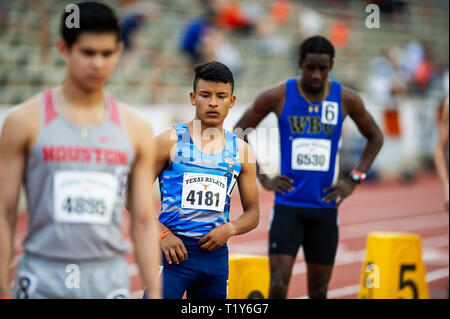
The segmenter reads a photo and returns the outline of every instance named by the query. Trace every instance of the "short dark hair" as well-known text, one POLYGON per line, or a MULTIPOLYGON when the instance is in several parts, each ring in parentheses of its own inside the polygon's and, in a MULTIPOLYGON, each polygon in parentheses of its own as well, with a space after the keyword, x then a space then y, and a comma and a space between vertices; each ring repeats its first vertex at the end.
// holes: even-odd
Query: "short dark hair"
POLYGON ((69 9, 69 12, 64 11, 61 17, 60 26, 60 34, 67 44, 69 48, 75 43, 80 35, 84 32, 107 33, 113 33, 116 35, 118 43, 120 40, 120 30, 119 21, 113 10, 108 6, 104 4, 95 2, 84 2, 76 4, 79 9, 79 28, 74 27, 70 28, 66 24, 67 17, 72 13, 69 9))
POLYGON ((331 42, 327 38, 317 35, 319 36, 313 36, 306 39, 300 44, 299 51, 299 56, 301 60, 305 59, 306 55, 310 53, 315 54, 328 54, 333 61, 335 54, 335 50, 331 42))
POLYGON ((234 90, 234 78, 232 73, 230 69, 226 65, 216 61, 212 62, 209 62, 195 67, 195 76, 193 84, 193 89, 195 93, 196 88, 199 78, 207 81, 211 81, 227 83, 231 83, 232 94, 234 90))

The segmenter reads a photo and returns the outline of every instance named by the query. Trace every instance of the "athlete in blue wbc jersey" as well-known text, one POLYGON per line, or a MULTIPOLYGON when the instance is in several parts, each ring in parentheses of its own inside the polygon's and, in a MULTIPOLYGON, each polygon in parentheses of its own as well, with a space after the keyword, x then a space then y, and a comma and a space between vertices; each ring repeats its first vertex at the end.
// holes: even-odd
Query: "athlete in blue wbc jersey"
POLYGON ((328 80, 328 74, 333 67, 334 49, 331 43, 323 36, 314 36, 303 41, 299 49, 299 66, 302 76, 290 79, 261 93, 236 124, 235 133, 244 132, 249 128, 255 128, 271 111, 277 115, 280 135, 281 161, 281 175, 271 178, 264 174, 257 164, 258 178, 265 189, 276 191, 275 202, 269 234, 269 255, 271 276, 269 298, 286 298, 292 269, 299 247, 303 246, 304 254, 307 265, 308 294, 310 298, 326 298, 329 281, 331 277, 338 241, 337 207, 355 188, 363 179, 382 146, 383 138, 381 131, 365 108, 361 99, 356 93, 337 82, 328 80), (341 177, 339 173, 339 148, 343 121, 347 115, 351 118, 367 141, 359 162, 353 171, 347 176, 341 177))
POLYGON ((247 143, 222 128, 224 120, 236 101, 233 95, 234 81, 231 71, 224 65, 218 62, 211 62, 195 68, 196 74, 193 87, 194 91, 190 93, 191 104, 196 108, 194 120, 176 125, 156 137, 158 152, 155 171, 159 174, 159 181, 161 196, 161 212, 159 216, 161 230, 160 241, 163 254, 163 298, 168 299, 181 299, 186 291, 188 299, 227 299, 228 263, 228 248, 226 243, 229 237, 245 233, 255 228, 259 221, 259 212, 258 191, 256 183, 256 164, 253 152, 247 143), (230 222, 230 201, 233 188, 237 183, 244 213, 236 219, 230 222))

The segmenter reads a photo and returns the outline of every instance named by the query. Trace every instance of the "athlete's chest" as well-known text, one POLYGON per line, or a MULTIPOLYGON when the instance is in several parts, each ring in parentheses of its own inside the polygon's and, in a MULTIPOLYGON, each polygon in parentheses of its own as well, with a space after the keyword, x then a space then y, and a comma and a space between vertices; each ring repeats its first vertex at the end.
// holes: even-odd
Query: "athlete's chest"
POLYGON ((309 104, 301 101, 286 103, 285 108, 280 119, 280 126, 288 129, 288 133, 295 135, 308 135, 317 136, 321 135, 326 136, 330 136, 334 134, 336 126, 340 126, 343 118, 341 105, 338 101, 326 100, 320 103, 309 104))

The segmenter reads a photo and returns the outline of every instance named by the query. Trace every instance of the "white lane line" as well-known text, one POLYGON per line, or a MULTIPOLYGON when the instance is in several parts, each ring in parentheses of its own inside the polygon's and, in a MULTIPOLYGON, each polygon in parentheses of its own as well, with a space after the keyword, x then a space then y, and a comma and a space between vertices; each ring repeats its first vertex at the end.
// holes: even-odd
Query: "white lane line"
POLYGON ((431 272, 427 274, 426 275, 426 280, 427 282, 431 282, 439 279, 449 277, 449 267, 445 268, 442 268, 431 272))
MULTIPOLYGON (((387 231, 408 232, 426 229, 444 227, 448 224, 448 214, 444 213, 440 213, 435 216, 423 216, 408 218, 390 219, 382 221, 366 223, 355 225, 341 226, 339 230, 340 233, 339 238, 340 241, 357 238, 366 237, 370 231, 387 231)), ((267 245, 268 245, 267 239, 259 239, 257 240, 247 241, 243 243, 229 243, 230 251, 234 253, 243 253, 250 254, 267 255, 268 251, 267 245)), ((448 245, 449 242, 448 235, 434 236, 436 237, 422 238, 423 246, 438 245, 443 247, 448 245), (434 243, 435 241, 439 243, 434 243)))
POLYGON ((383 231, 406 232, 428 229, 444 227, 448 226, 448 214, 444 213, 439 213, 432 216, 423 216, 406 218, 392 219, 384 221, 373 222, 361 224, 360 225, 344 226, 340 227, 340 240, 358 238, 367 236, 370 231, 383 231))
MULTIPOLYGON (((328 291, 327 296, 329 298, 336 298, 351 295, 357 293, 359 293, 360 289, 360 284, 357 285, 347 286, 331 290, 328 291)), ((426 275, 426 281, 427 283, 444 278, 449 277, 449 269, 447 266, 446 268, 442 268, 431 272, 426 275)), ((307 295, 299 297, 295 297, 292 299, 308 299, 307 295)))

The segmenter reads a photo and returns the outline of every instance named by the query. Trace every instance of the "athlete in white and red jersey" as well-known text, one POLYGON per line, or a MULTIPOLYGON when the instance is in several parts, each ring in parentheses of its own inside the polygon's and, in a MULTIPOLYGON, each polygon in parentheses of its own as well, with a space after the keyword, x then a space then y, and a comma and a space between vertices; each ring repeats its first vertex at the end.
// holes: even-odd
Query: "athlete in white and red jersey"
POLYGON ((127 298, 130 294, 128 264, 122 255, 127 252, 127 245, 122 234, 123 205, 127 190, 131 209, 131 231, 135 247, 136 259, 150 298, 159 298, 161 293, 158 271, 160 260, 157 219, 153 212, 152 184, 148 182, 154 180, 154 143, 150 126, 129 108, 104 92, 104 85, 114 70, 121 48, 118 21, 110 8, 102 4, 86 2, 78 5, 80 16, 80 28, 68 28, 65 23, 69 13, 64 13, 61 22, 61 38, 57 43, 58 49, 67 62, 67 74, 63 84, 37 95, 11 110, 5 121, 0 142, 0 297, 27 298, 127 298), (14 224, 21 181, 25 185, 28 208, 28 229, 24 244, 25 251, 20 260, 10 295, 10 267, 13 243, 14 224))

